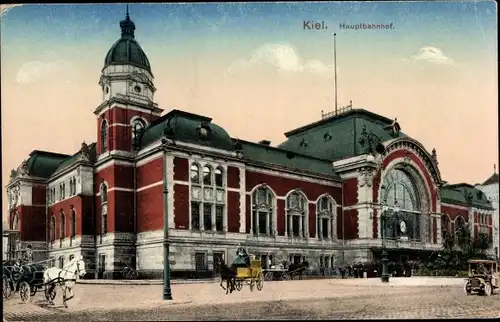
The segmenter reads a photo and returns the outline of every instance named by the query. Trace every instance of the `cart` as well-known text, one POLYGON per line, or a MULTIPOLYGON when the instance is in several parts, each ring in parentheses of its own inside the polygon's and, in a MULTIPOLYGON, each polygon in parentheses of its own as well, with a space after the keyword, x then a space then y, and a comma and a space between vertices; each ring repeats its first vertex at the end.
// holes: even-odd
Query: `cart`
POLYGON ((46 267, 38 263, 34 263, 26 265, 20 265, 16 264, 16 261, 7 261, 3 263, 3 295, 5 299, 9 298, 12 294, 12 292, 19 292, 20 297, 23 302, 27 303, 31 297, 35 295, 38 290, 43 288, 44 284, 43 279, 43 275, 46 267))
POLYGON ((253 290, 256 285, 257 290, 261 291, 263 287, 264 283, 264 276, 263 271, 261 265, 261 261, 257 259, 252 259, 250 262, 250 267, 237 267, 236 270, 235 286, 238 291, 241 291, 245 282, 250 286, 250 291, 254 291, 253 290))

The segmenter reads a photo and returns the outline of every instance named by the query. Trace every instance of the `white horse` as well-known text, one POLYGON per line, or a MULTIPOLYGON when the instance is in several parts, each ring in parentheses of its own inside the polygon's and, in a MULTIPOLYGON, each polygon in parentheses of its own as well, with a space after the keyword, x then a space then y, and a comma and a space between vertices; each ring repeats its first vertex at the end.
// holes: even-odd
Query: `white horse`
POLYGON ((73 288, 78 277, 82 277, 86 274, 85 263, 82 256, 80 256, 73 259, 65 265, 64 265, 62 269, 55 267, 48 268, 44 273, 44 284, 46 285, 45 294, 50 304, 54 304, 53 301, 55 297, 55 287, 59 284, 63 293, 63 304, 67 307, 66 301, 71 299, 74 297, 73 288), (66 297, 68 290, 69 292, 69 297, 66 297))

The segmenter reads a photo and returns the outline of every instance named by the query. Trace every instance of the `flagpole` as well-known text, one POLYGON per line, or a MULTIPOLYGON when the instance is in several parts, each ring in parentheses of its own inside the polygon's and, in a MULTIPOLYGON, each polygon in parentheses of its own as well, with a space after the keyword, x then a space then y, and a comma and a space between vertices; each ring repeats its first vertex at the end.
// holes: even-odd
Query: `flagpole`
POLYGON ((334 73, 335 91, 335 114, 337 114, 337 72, 336 55, 336 33, 334 33, 334 73))

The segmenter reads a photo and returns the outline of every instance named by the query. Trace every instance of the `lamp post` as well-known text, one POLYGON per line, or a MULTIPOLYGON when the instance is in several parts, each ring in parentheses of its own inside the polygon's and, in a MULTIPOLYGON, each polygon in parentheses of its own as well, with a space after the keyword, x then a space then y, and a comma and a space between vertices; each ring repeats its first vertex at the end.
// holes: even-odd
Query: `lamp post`
POLYGON ((169 233, 168 202, 168 198, 167 163, 167 150, 166 146, 167 142, 168 142, 166 138, 162 138, 163 160, 163 187, 162 191, 163 195, 164 211, 163 210, 164 222, 164 240, 163 244, 164 252, 164 267, 163 300, 172 300, 172 297, 170 281, 170 272, 169 249, 169 233))
POLYGON ((397 206, 393 207, 389 207, 386 205, 386 201, 383 201, 382 205, 381 220, 382 250, 381 257, 382 267, 381 282, 385 283, 389 282, 388 263, 388 254, 386 248, 386 218, 398 213, 399 209, 397 206), (388 214, 388 210, 392 210, 391 215, 388 214))

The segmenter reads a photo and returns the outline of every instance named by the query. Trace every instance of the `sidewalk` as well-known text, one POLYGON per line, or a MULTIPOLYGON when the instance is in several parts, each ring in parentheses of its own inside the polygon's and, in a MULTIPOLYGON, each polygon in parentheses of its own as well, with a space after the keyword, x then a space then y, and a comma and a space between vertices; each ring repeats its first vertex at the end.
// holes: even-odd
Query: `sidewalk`
MULTIPOLYGON (((102 285, 163 285, 163 280, 123 280, 101 279, 96 279, 94 280, 79 280, 75 283, 79 284, 102 285)), ((197 284, 210 283, 214 283, 218 281, 217 279, 189 279, 191 280, 183 279, 175 279, 170 281, 171 285, 178 284, 197 284)))

